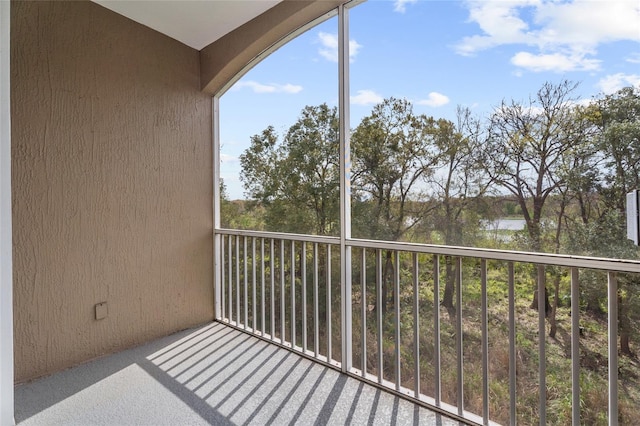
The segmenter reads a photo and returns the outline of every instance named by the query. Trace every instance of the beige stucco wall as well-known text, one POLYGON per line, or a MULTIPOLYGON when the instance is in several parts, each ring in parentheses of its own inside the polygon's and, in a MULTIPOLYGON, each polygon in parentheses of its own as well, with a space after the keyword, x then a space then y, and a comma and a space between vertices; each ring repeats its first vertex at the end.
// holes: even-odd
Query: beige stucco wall
POLYGON ((13 2, 11 9, 11 109, 13 202, 15 373, 17 382, 43 375, 213 318, 211 211, 212 199, 211 98, 200 91, 199 52, 90 2, 13 2), (108 318, 94 320, 94 304, 108 302, 108 318))

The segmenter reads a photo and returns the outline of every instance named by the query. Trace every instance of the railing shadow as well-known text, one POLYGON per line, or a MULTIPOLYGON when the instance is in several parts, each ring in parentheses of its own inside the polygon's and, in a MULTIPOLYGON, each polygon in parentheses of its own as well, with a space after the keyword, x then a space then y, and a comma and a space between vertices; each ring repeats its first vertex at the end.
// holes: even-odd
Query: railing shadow
POLYGON ((152 354, 160 354, 164 351, 170 351, 178 345, 182 346, 192 344, 206 337, 215 338, 218 334, 228 332, 223 328, 217 328, 215 324, 211 323, 194 329, 184 330, 154 341, 150 343, 82 364, 70 369, 16 386, 14 391, 15 407, 15 419, 18 424, 75 395, 107 378, 112 376, 152 354))
MULTIPOLYGON (((133 389, 167 395, 176 403, 190 412, 191 419, 200 418, 202 424, 260 424, 264 425, 287 424, 438 424, 454 422, 418 406, 286 350, 219 323, 209 325, 177 334, 128 351, 104 358, 16 388, 16 419, 20 424, 37 415, 33 423, 47 424, 47 409, 71 398, 77 398, 84 402, 88 396, 85 390, 117 373, 126 375, 131 365, 139 372, 143 370, 144 384, 137 383, 139 375, 120 377, 133 389)), ((93 391, 94 405, 104 407, 103 419, 109 419, 109 402, 97 399, 109 397, 93 391)), ((145 415, 137 412, 125 417, 134 424, 145 415)), ((131 410, 141 410, 132 403, 131 410)), ((167 424, 172 423, 175 419, 166 419, 167 424)))

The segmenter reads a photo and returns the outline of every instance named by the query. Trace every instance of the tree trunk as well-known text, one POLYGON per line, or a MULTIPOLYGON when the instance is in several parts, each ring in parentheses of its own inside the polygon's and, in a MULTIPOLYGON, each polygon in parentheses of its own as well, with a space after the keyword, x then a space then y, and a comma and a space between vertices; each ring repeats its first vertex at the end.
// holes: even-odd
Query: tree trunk
POLYGON ((385 317, 389 306, 390 299, 389 294, 392 287, 394 273, 393 256, 391 251, 387 251, 385 257, 381 280, 382 280, 381 286, 382 298, 382 316, 385 317))
MULTIPOLYGON (((530 220, 527 220, 527 228, 530 241, 530 246, 533 252, 541 252, 541 233, 539 219, 537 221, 535 208, 539 208, 534 199, 534 219, 530 220)), ((535 289, 533 295, 533 299, 530 308, 538 311, 538 288, 537 284, 538 280, 538 270, 536 267, 533 273, 535 289)), ((548 297, 547 291, 545 285, 545 316, 548 316, 551 308, 548 297)))
POLYGON ((630 348, 630 335, 628 331, 625 331, 621 330, 620 337, 620 349, 622 354, 629 357, 632 357, 633 355, 630 348))
POLYGON ((550 330, 549 335, 551 338, 555 338, 557 330, 557 326, 556 317, 557 309, 559 305, 559 293, 560 277, 558 273, 554 278, 554 301, 553 305, 551 309, 549 321, 550 325, 550 330))
POLYGON ((621 354, 630 357, 634 356, 633 355, 630 348, 630 336, 631 326, 629 322, 628 310, 626 300, 619 293, 618 298, 618 322, 620 333, 620 350, 621 354))
MULTIPOLYGON (((549 335, 551 338, 555 338, 557 330, 556 316, 559 303, 559 297, 560 273, 558 270, 554 270, 554 302, 551 310, 549 322, 550 322, 550 330, 549 335)), ((566 193, 564 191, 557 218, 557 224, 554 241, 555 249, 555 253, 560 253, 560 239, 562 227, 562 219, 563 219, 567 202, 566 193)))
POLYGON ((453 302, 456 278, 458 274, 457 267, 455 268, 453 267, 453 260, 451 256, 446 256, 445 260, 446 266, 446 273, 445 288, 443 298, 440 304, 447 309, 448 315, 451 321, 455 318, 456 312, 455 307, 453 302), (456 270, 454 273, 454 269, 456 270))
MULTIPOLYGON (((546 316, 547 318, 550 313, 552 308, 550 303, 549 301, 548 292, 545 285, 544 289, 545 307, 545 318, 546 316)), ((531 309, 538 310, 538 291, 536 286, 536 290, 534 292, 533 296, 533 300, 530 306, 531 309)))

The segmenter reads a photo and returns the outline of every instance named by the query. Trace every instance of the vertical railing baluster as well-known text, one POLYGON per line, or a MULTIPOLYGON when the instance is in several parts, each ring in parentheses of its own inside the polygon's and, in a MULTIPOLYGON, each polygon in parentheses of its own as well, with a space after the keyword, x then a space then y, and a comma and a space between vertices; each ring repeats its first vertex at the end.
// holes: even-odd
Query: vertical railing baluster
POLYGON ((265 258, 264 260, 265 255, 264 238, 260 238, 261 246, 260 244, 261 249, 260 253, 261 261, 261 277, 260 281, 261 291, 261 335, 264 336, 266 331, 266 327, 265 322, 266 318, 265 311, 266 307, 265 304, 265 258))
POLYGON ((284 345, 285 341, 286 333, 286 321, 285 316, 286 312, 285 281, 285 240, 280 240, 280 258, 279 256, 280 264, 280 334, 280 343, 284 345))
POLYGON ((414 322, 414 397, 419 400, 420 398, 420 379, 421 375, 420 370, 420 330, 419 299, 419 269, 418 256, 417 252, 412 254, 413 266, 413 300, 414 322))
POLYGON ((275 342, 275 277, 275 271, 276 267, 275 260, 275 242, 273 238, 270 241, 270 288, 270 324, 271 340, 275 342))
POLYGON ((376 308, 377 316, 377 343, 378 347, 377 360, 378 383, 382 384, 383 380, 383 341, 382 306, 383 302, 382 287, 382 251, 379 249, 376 250, 376 290, 377 304, 376 308))
POLYGON ((302 349, 303 353, 307 353, 308 344, 307 337, 307 314, 308 316, 307 307, 307 287, 306 264, 306 249, 307 243, 302 241, 301 254, 301 266, 302 288, 302 349))
POLYGON ((341 366, 343 372, 351 372, 353 368, 353 302, 352 275, 351 271, 352 265, 352 246, 347 246, 345 241, 345 245, 340 245, 340 253, 345 256, 340 262, 340 281, 341 285, 340 298, 341 313, 340 318, 341 322, 340 327, 341 332, 340 336, 341 340, 341 366))
POLYGON ((244 311, 244 318, 243 327, 246 331, 248 324, 248 262, 248 255, 247 251, 248 243, 248 238, 245 236, 243 239, 243 277, 244 289, 243 293, 244 311))
POLYGON ((226 281, 225 266, 225 249, 224 251, 225 243, 225 235, 220 235, 220 270, 221 268, 220 284, 221 298, 220 303, 222 316, 222 320, 226 319, 226 298, 225 285, 226 281))
POLYGON ((433 305, 434 325, 434 396, 436 407, 441 407, 441 349, 440 326, 440 260, 439 255, 435 254, 433 256, 434 295, 433 305))
POLYGON ((296 332, 296 328, 295 324, 296 320, 295 307, 296 309, 295 298, 295 270, 296 272, 295 263, 295 242, 293 239, 291 242, 290 264, 291 284, 291 313, 290 317, 291 325, 290 323, 291 341, 291 348, 295 350, 296 332))
POLYGON ((228 243, 228 294, 228 321, 230 325, 233 320, 233 271, 234 267, 233 260, 232 241, 234 238, 229 234, 228 243))
POLYGON ((400 342, 401 338, 400 333, 400 290, 400 255, 399 251, 395 251, 395 262, 394 297, 395 325, 394 323, 395 333, 395 372, 396 390, 399 391, 401 383, 401 359, 400 342))
POLYGON ((235 241, 235 250, 236 258, 235 256, 236 281, 235 279, 236 287, 236 326, 240 327, 241 321, 241 311, 240 307, 241 305, 240 282, 240 236, 236 236, 235 241))
POLYGON ((538 329, 539 351, 539 425, 546 425, 546 328, 545 324, 546 310, 546 284, 545 269, 544 265, 538 265, 537 269, 538 281, 538 329))
POLYGON ((366 377, 367 367, 367 312, 368 306, 366 289, 367 285, 366 278, 366 250, 363 246, 361 250, 361 323, 362 327, 361 336, 362 360, 362 370, 361 374, 363 378, 366 377))
POLYGON ((257 331, 257 293, 256 288, 257 282, 257 276, 256 253, 256 239, 254 236, 252 239, 252 306, 252 316, 253 332, 256 333, 257 331))
POLYGON ((331 245, 327 244, 326 286, 326 320, 327 330, 326 334, 327 340, 327 362, 331 363, 332 357, 332 308, 331 303, 332 299, 331 292, 331 245))
POLYGON ((314 354, 315 358, 319 358, 319 298, 318 291, 319 283, 318 285, 319 276, 318 253, 318 243, 314 243, 313 248, 313 300, 314 310, 313 308, 314 316, 314 354))
POLYGON ((509 339, 509 372, 510 418, 510 424, 516 424, 516 397, 517 393, 516 384, 516 351, 515 308, 515 280, 514 263, 509 261, 508 266, 508 311, 509 325, 508 329, 509 339))
POLYGON ((486 259, 481 259, 481 313, 482 355, 482 375, 483 411, 483 421, 484 425, 489 425, 489 379, 488 375, 489 371, 488 342, 488 316, 487 307, 488 303, 487 288, 487 263, 486 259))
POLYGON ((572 266, 571 270, 571 355, 572 385, 572 426, 580 426, 580 363, 579 340, 580 329, 579 328, 580 303, 579 284, 579 275, 578 268, 572 266))
POLYGON ((615 272, 609 271, 608 274, 608 364, 608 385, 609 389, 608 402, 608 424, 611 426, 618 424, 618 329, 618 312, 617 277, 615 272))
POLYGON ((456 258, 457 266, 457 277, 456 296, 457 300, 456 305, 457 312, 456 319, 456 343, 457 365, 457 395, 458 415, 463 416, 464 406, 464 393, 463 348, 463 334, 462 311, 462 281, 463 277, 462 268, 462 257, 456 258))

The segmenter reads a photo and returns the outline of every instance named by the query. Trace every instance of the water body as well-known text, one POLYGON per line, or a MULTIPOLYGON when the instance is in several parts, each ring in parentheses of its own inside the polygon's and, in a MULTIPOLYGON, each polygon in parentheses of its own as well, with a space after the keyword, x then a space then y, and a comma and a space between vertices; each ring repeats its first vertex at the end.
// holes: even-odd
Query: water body
POLYGON ((494 221, 483 221, 483 227, 487 230, 496 230, 515 231, 519 231, 524 229, 526 225, 525 219, 509 219, 501 218, 494 221))

